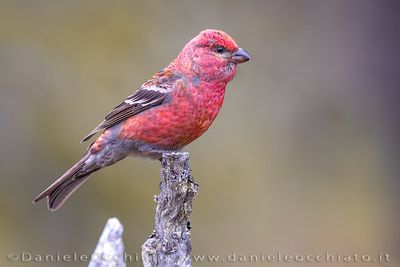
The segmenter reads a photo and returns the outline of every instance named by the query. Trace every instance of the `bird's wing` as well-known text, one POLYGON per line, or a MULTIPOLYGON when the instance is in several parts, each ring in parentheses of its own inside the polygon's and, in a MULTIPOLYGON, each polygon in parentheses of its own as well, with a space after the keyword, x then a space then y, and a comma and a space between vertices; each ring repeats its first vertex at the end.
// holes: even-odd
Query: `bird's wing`
POLYGON ((175 89, 175 84, 182 76, 170 71, 162 70, 156 74, 147 82, 142 85, 139 89, 129 96, 120 104, 107 114, 102 122, 87 135, 83 138, 81 142, 87 141, 98 132, 107 129, 141 112, 166 103, 171 99, 171 92, 175 89))

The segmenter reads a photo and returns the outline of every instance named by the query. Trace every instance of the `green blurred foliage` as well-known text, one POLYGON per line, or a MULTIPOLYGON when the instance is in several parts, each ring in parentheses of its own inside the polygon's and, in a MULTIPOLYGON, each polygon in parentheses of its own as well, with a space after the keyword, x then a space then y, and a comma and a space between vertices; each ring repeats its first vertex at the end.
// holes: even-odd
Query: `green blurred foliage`
MULTIPOLYGON (((10 1, 1 0, 0 5, 0 167, 3 178, 0 190, 0 266, 12 265, 5 257, 10 252, 30 252, 35 254, 68 253, 92 253, 107 217, 117 216, 125 226, 124 238, 128 254, 140 253, 140 247, 153 228, 154 207, 153 196, 158 193, 159 164, 141 159, 128 159, 98 173, 86 184, 57 212, 49 213, 43 203, 33 206, 30 200, 78 159, 87 146, 78 141, 99 122, 105 114, 154 73, 169 63, 188 40, 207 27, 222 29, 234 37, 240 46, 251 52, 253 60, 240 66, 237 76, 228 88, 223 109, 211 129, 188 148, 194 175, 201 186, 192 217, 193 254, 214 254, 301 253, 390 253, 392 263, 385 266, 399 266, 399 215, 398 146, 399 120, 397 115, 399 64, 398 3, 387 1, 153 1, 10 1)), ((32 263, 16 262, 13 266, 39 266, 32 263)), ((58 266, 84 266, 77 263, 58 263, 58 266)), ((292 266, 308 266, 304 262, 292 266)))

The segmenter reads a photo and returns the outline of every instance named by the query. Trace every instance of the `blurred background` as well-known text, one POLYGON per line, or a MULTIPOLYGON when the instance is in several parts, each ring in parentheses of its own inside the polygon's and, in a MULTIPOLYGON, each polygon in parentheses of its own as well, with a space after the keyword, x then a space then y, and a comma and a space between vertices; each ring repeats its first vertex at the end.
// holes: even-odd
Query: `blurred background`
MULTIPOLYGON (((252 54, 253 60, 239 67, 238 75, 229 85, 222 111, 208 132, 188 147, 194 176, 201 187, 191 218, 194 255, 236 255, 236 263, 214 263, 206 260, 194 266, 266 265, 266 263, 238 263, 238 255, 301 254, 365 255, 390 254, 390 263, 369 263, 368 266, 400 266, 399 194, 400 190, 399 170, 400 26, 398 1, 305 1, 57 1, 1 0, 0 5, 0 164, 1 171, 0 204, 0 266, 84 266, 88 263, 11 262, 6 258, 8 253, 55 254, 91 254, 108 217, 117 216, 125 226, 124 240, 127 252, 134 257, 154 227, 154 195, 158 193, 160 163, 131 158, 97 173, 58 212, 50 213, 43 202, 33 206, 31 200, 79 159, 87 147, 78 141, 100 122, 104 115, 157 71, 167 65, 190 39, 206 28, 223 29, 252 54)), ((269 266, 309 266, 306 262, 294 263, 274 262, 269 266)), ((359 263, 313 263, 317 266, 364 265, 359 263)), ((140 266, 140 262, 132 262, 127 266, 140 266)))

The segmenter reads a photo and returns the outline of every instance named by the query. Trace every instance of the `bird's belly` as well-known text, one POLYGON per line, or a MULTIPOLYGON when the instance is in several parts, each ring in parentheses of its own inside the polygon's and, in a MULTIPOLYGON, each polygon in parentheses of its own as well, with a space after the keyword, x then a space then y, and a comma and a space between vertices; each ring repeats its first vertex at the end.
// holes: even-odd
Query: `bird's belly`
POLYGON ((171 150, 179 149, 192 142, 204 133, 210 126, 220 110, 223 100, 223 96, 219 99, 214 99, 203 101, 178 101, 146 111, 128 119, 122 125, 120 133, 120 137, 124 139, 127 138, 132 140, 139 141, 158 146, 160 149, 171 150))

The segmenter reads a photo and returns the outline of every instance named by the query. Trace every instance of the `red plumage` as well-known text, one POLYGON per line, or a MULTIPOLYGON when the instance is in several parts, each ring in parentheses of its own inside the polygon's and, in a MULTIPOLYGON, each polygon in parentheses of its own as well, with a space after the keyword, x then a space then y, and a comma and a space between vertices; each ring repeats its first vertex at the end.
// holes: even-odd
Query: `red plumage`
POLYGON ((248 61, 250 57, 246 51, 238 47, 235 41, 224 32, 216 30, 205 30, 188 43, 173 62, 146 82, 123 102, 114 108, 96 128, 82 140, 86 141, 98 132, 104 131, 89 147, 82 159, 36 198, 34 203, 47 196, 49 209, 54 210, 60 207, 64 202, 92 173, 101 168, 111 165, 129 155, 148 157, 154 159, 159 159, 164 151, 174 151, 179 150, 203 134, 210 126, 216 117, 223 103, 226 85, 235 76, 237 69, 237 64, 248 61))

